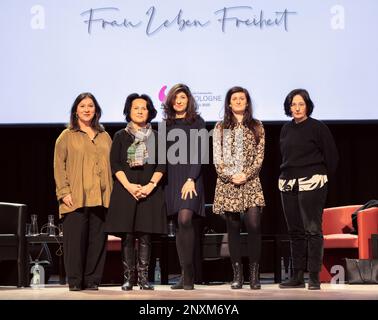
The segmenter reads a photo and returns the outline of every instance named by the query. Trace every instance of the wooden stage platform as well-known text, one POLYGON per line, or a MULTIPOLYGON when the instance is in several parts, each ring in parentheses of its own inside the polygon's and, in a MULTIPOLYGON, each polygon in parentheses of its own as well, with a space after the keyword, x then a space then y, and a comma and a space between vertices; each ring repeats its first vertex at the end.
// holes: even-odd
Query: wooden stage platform
POLYGON ((277 284, 263 284, 261 290, 250 290, 248 284, 244 285, 243 289, 239 290, 231 290, 229 284, 196 285, 194 290, 171 290, 169 285, 156 285, 154 291, 147 291, 139 290, 137 286, 131 291, 127 292, 121 291, 120 286, 102 286, 99 291, 86 291, 70 292, 66 285, 49 284, 42 288, 30 288, 0 287, 0 300, 196 300, 194 301, 203 300, 374 300, 378 301, 378 285, 356 285, 322 284, 322 290, 318 291, 310 291, 306 289, 280 289, 277 284))

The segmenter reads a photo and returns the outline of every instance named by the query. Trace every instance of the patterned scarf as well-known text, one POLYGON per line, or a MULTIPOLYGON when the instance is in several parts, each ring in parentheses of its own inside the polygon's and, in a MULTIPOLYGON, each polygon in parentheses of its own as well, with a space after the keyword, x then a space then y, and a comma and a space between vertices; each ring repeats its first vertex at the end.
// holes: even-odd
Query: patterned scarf
POLYGON ((152 131, 151 125, 149 124, 144 128, 137 130, 134 128, 132 122, 129 122, 125 129, 127 133, 134 137, 134 142, 130 146, 127 151, 127 161, 130 167, 143 166, 147 161, 148 157, 148 153, 147 148, 145 143, 150 135, 151 135, 152 131))

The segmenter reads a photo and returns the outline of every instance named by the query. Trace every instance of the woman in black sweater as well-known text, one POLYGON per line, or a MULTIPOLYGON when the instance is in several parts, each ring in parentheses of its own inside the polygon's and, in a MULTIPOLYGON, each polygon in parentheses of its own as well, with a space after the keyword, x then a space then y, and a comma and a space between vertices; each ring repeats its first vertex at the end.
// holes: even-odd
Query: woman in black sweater
POLYGON ((328 128, 324 123, 310 117, 314 106, 307 91, 303 89, 295 89, 289 93, 284 102, 285 113, 294 119, 282 127, 280 137, 280 146, 282 158, 281 171, 279 182, 282 204, 291 242, 291 250, 294 273, 290 279, 280 284, 280 288, 305 288, 304 273, 306 269, 306 256, 308 259, 309 283, 308 290, 316 290, 320 289, 319 273, 322 265, 323 249, 322 214, 326 201, 328 176, 333 174, 336 170, 338 159, 338 152, 333 138, 328 128))

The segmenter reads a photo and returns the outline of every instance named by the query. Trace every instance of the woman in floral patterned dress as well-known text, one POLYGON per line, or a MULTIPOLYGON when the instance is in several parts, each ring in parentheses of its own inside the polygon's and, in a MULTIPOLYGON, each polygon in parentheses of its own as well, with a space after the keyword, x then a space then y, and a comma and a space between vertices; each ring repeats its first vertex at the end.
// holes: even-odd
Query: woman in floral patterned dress
POLYGON ((234 274, 234 278, 231 285, 231 289, 241 289, 243 284, 243 267, 241 261, 241 250, 240 235, 241 223, 243 222, 248 233, 247 241, 248 245, 250 289, 260 289, 259 274, 259 264, 261 248, 261 216, 262 208, 265 204, 259 174, 264 157, 265 135, 263 126, 261 122, 253 118, 251 98, 247 90, 241 87, 233 87, 226 94, 224 109, 224 119, 216 124, 214 132, 214 161, 217 173, 217 179, 213 209, 214 213, 225 215, 228 235, 229 250, 234 274))

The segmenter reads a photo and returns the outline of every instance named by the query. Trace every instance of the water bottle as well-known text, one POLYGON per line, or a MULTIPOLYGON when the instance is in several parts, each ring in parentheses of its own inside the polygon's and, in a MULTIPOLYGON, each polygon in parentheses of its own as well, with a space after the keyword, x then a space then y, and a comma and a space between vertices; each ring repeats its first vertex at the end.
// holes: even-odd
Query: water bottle
POLYGON ((45 280, 44 272, 45 274, 43 266, 38 263, 38 261, 35 261, 35 264, 32 266, 31 271, 32 277, 31 282, 30 284, 32 288, 40 288, 44 286, 44 278, 45 280))
POLYGON ((288 278, 287 275, 285 264, 285 262, 284 257, 281 257, 281 277, 282 281, 286 280, 288 278))
POLYGON ((156 263, 154 273, 154 283, 157 284, 161 284, 161 275, 160 262, 158 257, 156 260, 156 263))
POLYGON ((174 237, 175 235, 175 226, 173 220, 170 220, 168 223, 168 237, 174 237))

